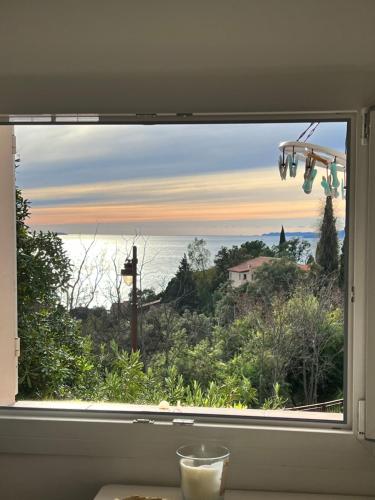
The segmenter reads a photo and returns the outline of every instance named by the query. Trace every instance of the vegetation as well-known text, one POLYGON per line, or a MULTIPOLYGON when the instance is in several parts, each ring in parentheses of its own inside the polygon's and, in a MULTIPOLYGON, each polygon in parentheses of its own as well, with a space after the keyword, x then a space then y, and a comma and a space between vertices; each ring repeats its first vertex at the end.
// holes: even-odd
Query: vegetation
POLYGON ((286 242, 286 238, 285 233, 284 226, 282 226, 280 234, 279 243, 279 247, 280 249, 284 246, 286 242))
POLYGON ((71 279, 72 269, 59 237, 53 233, 35 233, 28 228, 29 204, 17 190, 18 298, 19 334, 21 338, 20 381, 20 398, 61 398, 155 404, 163 400, 176 404, 201 406, 274 409, 329 400, 341 395, 343 380, 343 306, 341 286, 343 282, 343 257, 339 266, 337 236, 331 199, 327 198, 315 263, 308 243, 297 238, 286 240, 283 227, 279 244, 271 248, 260 240, 245 242, 240 246, 222 247, 214 258, 214 265, 210 266, 210 255, 204 240, 196 238, 189 246, 175 274, 161 295, 149 290, 140 291, 140 298, 145 307, 140 308, 139 335, 140 352, 130 353, 130 304, 117 299, 109 311, 102 307, 74 306, 72 300, 62 305, 60 297, 77 294, 77 278, 71 279), (254 280, 235 289, 228 281, 228 267, 258 256, 275 257, 255 271, 254 280), (312 262, 310 267, 301 269, 299 263, 312 262))
POLYGON ((320 230, 320 239, 317 246, 316 255, 316 261, 322 269, 323 272, 327 275, 337 272, 339 268, 338 239, 336 228, 336 220, 333 212, 332 197, 328 196, 326 199, 323 218, 320 230))

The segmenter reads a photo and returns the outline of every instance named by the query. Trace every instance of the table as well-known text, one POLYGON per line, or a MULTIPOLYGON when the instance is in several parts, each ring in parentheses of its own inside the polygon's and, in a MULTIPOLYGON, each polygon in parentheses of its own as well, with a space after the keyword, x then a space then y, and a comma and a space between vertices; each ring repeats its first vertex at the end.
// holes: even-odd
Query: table
MULTIPOLYGON (((179 488, 158 487, 150 486, 124 485, 106 485, 99 491, 94 500, 109 500, 122 499, 128 495, 146 495, 163 496, 169 500, 182 500, 179 488)), ((359 496, 326 495, 316 494, 287 493, 246 491, 234 490, 226 491, 225 500, 358 500, 359 496)), ((374 499, 375 497, 360 497, 361 500, 374 499)))

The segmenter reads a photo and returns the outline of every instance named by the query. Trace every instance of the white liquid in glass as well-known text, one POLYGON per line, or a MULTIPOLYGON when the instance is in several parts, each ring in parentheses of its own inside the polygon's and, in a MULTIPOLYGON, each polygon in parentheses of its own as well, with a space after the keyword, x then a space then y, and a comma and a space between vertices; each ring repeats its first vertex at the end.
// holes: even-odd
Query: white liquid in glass
POLYGON ((207 465, 194 466, 194 460, 190 459, 181 459, 180 463, 181 467, 181 484, 184 500, 219 500, 223 497, 220 495, 223 467, 223 463, 222 461, 207 465))

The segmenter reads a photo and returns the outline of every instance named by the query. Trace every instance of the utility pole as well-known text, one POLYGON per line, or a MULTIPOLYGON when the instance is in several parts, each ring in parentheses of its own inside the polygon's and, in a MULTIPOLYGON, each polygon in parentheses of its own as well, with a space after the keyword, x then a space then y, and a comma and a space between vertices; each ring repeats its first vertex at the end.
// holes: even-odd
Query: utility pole
POLYGON ((131 317, 131 348, 132 352, 136 352, 138 348, 137 335, 138 314, 137 293, 137 265, 138 261, 137 256, 137 248, 134 244, 132 251, 133 252, 132 259, 127 259, 121 272, 121 276, 123 277, 124 281, 128 286, 132 285, 132 294, 131 317))
POLYGON ((137 265, 138 261, 137 256, 137 247, 133 246, 132 271, 132 278, 133 276, 132 285, 132 304, 131 327, 131 347, 133 352, 137 351, 138 347, 137 337, 138 319, 137 294, 137 265))

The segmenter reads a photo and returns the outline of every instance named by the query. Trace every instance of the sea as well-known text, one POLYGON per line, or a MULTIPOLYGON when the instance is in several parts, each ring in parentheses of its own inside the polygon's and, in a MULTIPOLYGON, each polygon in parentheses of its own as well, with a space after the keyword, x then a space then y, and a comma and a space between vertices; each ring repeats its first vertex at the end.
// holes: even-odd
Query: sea
MULTIPOLYGON (((122 300, 127 300, 131 289, 124 284, 120 286, 121 279, 120 274, 124 263, 127 258, 131 258, 133 245, 137 245, 138 259, 138 286, 142 289, 152 289, 157 293, 165 289, 169 281, 175 274, 181 260, 188 249, 188 245, 194 240, 194 236, 97 235, 91 234, 81 235, 69 234, 60 236, 73 268, 73 281, 77 278, 80 269, 78 292, 75 301, 75 305, 86 305, 89 301, 90 307, 97 306, 110 307, 112 303, 117 301, 120 292, 122 300)), ((271 247, 279 242, 279 234, 273 233, 267 235, 209 236, 196 236, 204 239, 210 254, 210 264, 213 264, 216 253, 223 247, 238 246, 247 241, 260 240, 271 247)), ((315 254, 317 239, 315 233, 303 238, 311 244, 311 254, 315 254)))

